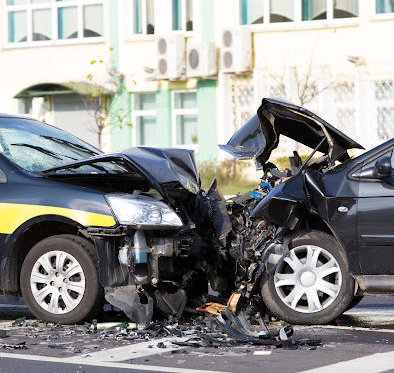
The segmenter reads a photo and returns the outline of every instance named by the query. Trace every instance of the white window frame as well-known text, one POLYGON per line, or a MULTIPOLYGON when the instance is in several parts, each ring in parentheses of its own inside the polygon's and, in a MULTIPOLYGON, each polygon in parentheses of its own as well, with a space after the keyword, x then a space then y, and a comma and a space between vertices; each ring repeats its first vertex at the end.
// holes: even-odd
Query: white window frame
MULTIPOLYGON (((104 0, 70 0, 64 3, 54 0, 50 0, 46 3, 33 4, 28 0, 26 5, 7 5, 7 0, 4 0, 4 34, 6 38, 5 48, 14 48, 38 46, 43 46, 82 43, 93 43, 102 42, 105 40, 104 36, 94 37, 83 37, 83 11, 85 6, 90 5, 102 5, 103 9, 103 27, 104 25, 104 0), (78 31, 78 37, 71 39, 58 39, 58 8, 77 7, 78 31), (39 9, 49 9, 51 12, 51 27, 52 39, 43 41, 33 41, 32 38, 33 33, 32 16, 32 11, 39 9), (9 11, 26 11, 27 21, 27 42, 9 42, 9 11)), ((104 28, 102 33, 105 33, 104 28)))
POLYGON ((337 120, 338 118, 338 112, 341 110, 354 110, 354 123, 350 123, 352 127, 353 125, 353 129, 354 135, 357 130, 357 91, 356 82, 350 78, 345 80, 341 80, 333 90, 332 88, 332 109, 333 117, 331 120, 334 124, 339 130, 344 132, 346 135, 350 136, 349 129, 345 129, 340 127, 340 125, 337 120), (340 85, 353 85, 353 100, 347 100, 341 101, 336 99, 336 89, 340 89, 340 85))
POLYGON ((394 97, 389 99, 385 99, 380 101, 377 100, 376 95, 376 84, 382 82, 387 81, 392 82, 393 86, 393 91, 394 89, 394 77, 390 76, 386 77, 388 78, 383 78, 383 77, 379 79, 373 80, 374 96, 374 103, 375 101, 374 110, 374 118, 376 125, 376 137, 379 142, 386 141, 390 139, 390 137, 386 139, 383 139, 379 138, 379 132, 378 113, 378 109, 386 107, 393 108, 394 111, 394 97))
POLYGON ((172 128, 172 145, 175 147, 189 149, 197 151, 198 149, 198 142, 195 144, 177 144, 177 122, 176 120, 178 115, 195 115, 197 118, 197 124, 198 122, 198 108, 197 97, 196 97, 196 107, 194 108, 175 108, 175 94, 182 93, 196 93, 197 96, 197 89, 185 89, 183 90, 172 90, 171 94, 171 98, 172 128))
POLYGON ((319 20, 314 20, 302 21, 302 0, 294 0, 294 21, 286 22, 279 22, 271 23, 269 22, 270 12, 270 0, 262 0, 264 3, 264 22, 260 24, 253 24, 242 25, 241 18, 241 0, 237 0, 237 8, 235 14, 237 20, 236 23, 242 27, 247 27, 256 32, 263 31, 288 30, 307 29, 317 29, 327 27, 332 27, 351 26, 358 25, 360 21, 360 8, 362 5, 363 0, 358 0, 359 14, 357 17, 343 18, 333 18, 334 0, 326 0, 327 14, 327 19, 319 20))
POLYGON ((373 0, 373 11, 372 20, 387 20, 394 19, 394 12, 388 13, 377 13, 376 2, 376 0, 373 0))
MULTIPOLYGON (((157 109, 145 110, 135 109, 136 95, 145 94, 154 94, 157 92, 151 91, 142 91, 140 92, 133 92, 132 95, 132 103, 131 101, 132 107, 132 123, 136 124, 132 126, 132 140, 133 146, 151 146, 153 145, 140 144, 137 140, 137 124, 138 118, 143 117, 155 117, 156 122, 156 126, 157 124, 157 109)), ((157 131, 157 126, 156 128, 157 131)))

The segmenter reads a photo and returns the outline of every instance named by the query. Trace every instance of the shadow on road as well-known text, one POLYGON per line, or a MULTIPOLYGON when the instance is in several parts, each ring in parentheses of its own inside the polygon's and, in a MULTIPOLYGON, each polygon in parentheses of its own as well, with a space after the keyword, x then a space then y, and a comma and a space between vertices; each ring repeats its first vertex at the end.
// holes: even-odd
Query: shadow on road
POLYGON ((383 296, 379 297, 365 296, 358 306, 345 312, 344 314, 335 320, 332 324, 338 326, 344 326, 387 329, 394 329, 394 296, 383 296))

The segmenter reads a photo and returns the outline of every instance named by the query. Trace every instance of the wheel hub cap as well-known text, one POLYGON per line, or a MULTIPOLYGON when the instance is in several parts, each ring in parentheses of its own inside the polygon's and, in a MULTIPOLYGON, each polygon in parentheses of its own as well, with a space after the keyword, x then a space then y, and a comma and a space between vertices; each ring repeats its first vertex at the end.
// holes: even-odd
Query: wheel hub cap
POLYGON ((314 285, 316 281, 316 275, 311 271, 306 271, 301 274, 300 279, 301 284, 305 287, 309 287, 314 285))
POLYGON ((60 286, 61 288, 64 283, 64 281, 65 277, 63 276, 59 276, 55 279, 54 284, 54 286, 59 288, 60 286))
POLYGON ((33 267, 30 278, 30 283, 32 294, 38 305, 47 311, 53 314, 65 314, 76 308, 81 301, 85 292, 85 277, 84 272, 79 262, 70 254, 63 251, 57 250, 43 254, 36 262, 33 267))
POLYGON ((320 311, 328 307, 337 297, 340 291, 342 283, 342 279, 341 270, 338 263, 331 253, 320 247, 309 245, 304 245, 292 249, 276 269, 274 276, 274 283, 276 291, 280 299, 285 305, 298 312, 307 313, 311 313, 320 311))

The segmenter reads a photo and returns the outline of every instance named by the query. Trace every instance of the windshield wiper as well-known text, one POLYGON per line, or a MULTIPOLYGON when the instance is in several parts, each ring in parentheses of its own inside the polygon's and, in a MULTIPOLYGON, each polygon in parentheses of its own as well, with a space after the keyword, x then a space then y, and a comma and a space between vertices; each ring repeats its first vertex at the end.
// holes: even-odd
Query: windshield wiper
POLYGON ((62 158, 68 158, 72 160, 76 161, 79 159, 70 156, 54 152, 39 146, 34 145, 30 144, 22 143, 15 143, 9 145, 16 146, 22 146, 31 148, 39 151, 45 154, 61 160, 65 160, 62 158))
POLYGON ((82 145, 73 143, 64 139, 62 139, 55 137, 44 135, 42 135, 40 136, 44 138, 50 140, 56 143, 58 143, 62 145, 66 145, 72 148, 80 150, 84 152, 93 156, 100 154, 98 153, 93 151, 82 145))
POLYGON ((43 148, 39 146, 23 143, 14 143, 9 145, 16 146, 27 147, 41 152, 54 158, 61 160, 63 160, 63 158, 59 157, 59 155, 49 150, 43 148))

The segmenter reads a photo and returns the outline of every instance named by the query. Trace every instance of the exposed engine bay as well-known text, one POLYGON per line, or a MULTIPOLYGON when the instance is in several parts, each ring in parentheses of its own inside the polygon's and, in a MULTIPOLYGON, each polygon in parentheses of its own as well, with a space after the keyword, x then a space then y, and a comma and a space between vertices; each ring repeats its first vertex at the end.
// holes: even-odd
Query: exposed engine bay
MULTIPOLYGON (((149 322, 152 318, 173 316, 179 319, 187 305, 194 308, 211 298, 227 299, 236 290, 241 296, 238 307, 261 307, 262 302, 259 287, 263 274, 273 269, 286 253, 286 248, 283 244, 283 229, 263 219, 251 219, 251 214, 258 205, 270 192, 272 188, 291 178, 292 174, 302 164, 296 164, 293 170, 280 171, 271 163, 267 166, 259 187, 255 190, 225 200, 218 188, 215 179, 207 193, 200 189, 197 194, 191 194, 182 198, 173 191, 178 208, 189 223, 178 230, 134 229, 128 226, 121 226, 116 231, 89 229, 88 234, 93 236, 100 255, 100 281, 105 288, 107 301, 123 310, 130 319, 137 322, 149 322)), ((148 191, 134 190, 136 196, 157 197, 157 192, 152 189, 148 191)))

